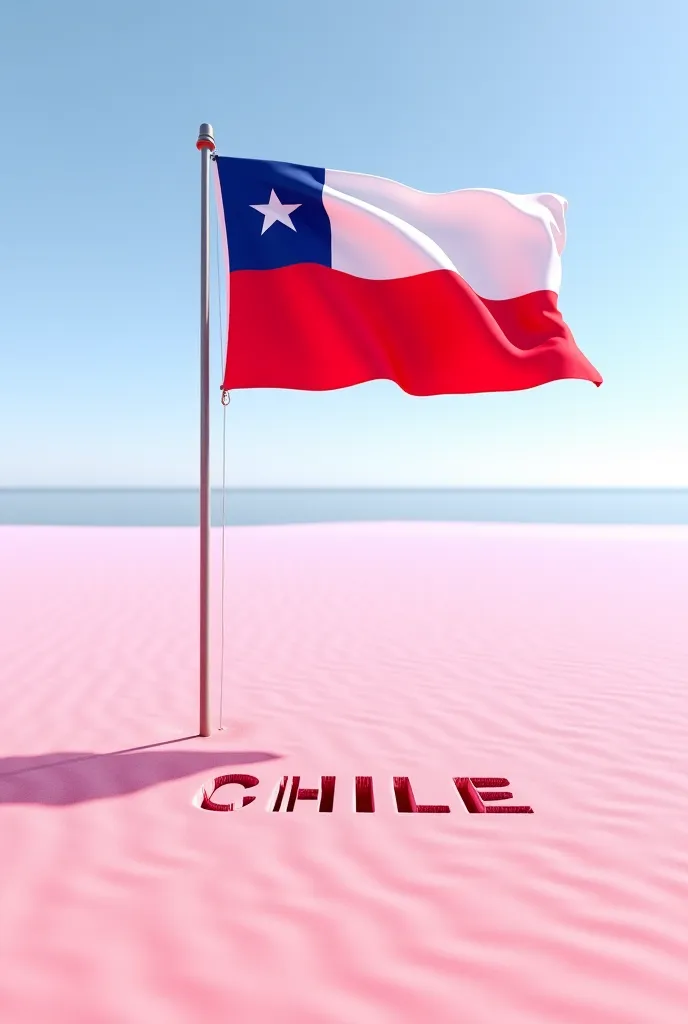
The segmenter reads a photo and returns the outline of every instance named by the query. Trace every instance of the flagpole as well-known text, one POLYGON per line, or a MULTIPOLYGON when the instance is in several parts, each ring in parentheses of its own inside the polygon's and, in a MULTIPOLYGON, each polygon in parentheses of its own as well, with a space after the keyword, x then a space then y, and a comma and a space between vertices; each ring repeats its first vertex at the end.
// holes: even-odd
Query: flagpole
POLYGON ((196 145, 201 154, 201 263, 200 318, 200 597, 199 698, 199 735, 206 738, 211 735, 210 714, 210 687, 209 672, 210 650, 209 607, 210 599, 210 533, 211 521, 210 460, 210 420, 209 413, 210 391, 209 265, 210 261, 210 249, 209 228, 210 224, 209 195, 210 155, 215 148, 212 126, 204 122, 200 127, 196 145))

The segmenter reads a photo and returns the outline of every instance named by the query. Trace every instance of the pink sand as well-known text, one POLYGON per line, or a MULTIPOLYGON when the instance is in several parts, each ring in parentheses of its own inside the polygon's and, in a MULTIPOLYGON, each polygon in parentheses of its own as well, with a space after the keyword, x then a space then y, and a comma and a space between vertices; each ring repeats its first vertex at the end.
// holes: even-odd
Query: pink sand
POLYGON ((0 1021, 10 1024, 179 1024, 186 1022, 249 1024, 533 1024, 540 1021, 669 1024, 688 1019, 688 533, 685 529, 360 524, 233 529, 228 534, 226 730, 208 740, 182 739, 197 731, 196 532, 184 529, 3 528, 0 532, 0 879, 0 1021), (532 805, 534 814, 468 814, 452 786, 452 776, 506 776, 517 803, 532 805), (298 802, 294 813, 267 813, 267 799, 281 775, 302 775, 302 785, 316 787, 323 773, 337 776, 334 812, 322 815, 316 803, 298 802), (205 782, 234 771, 259 777, 255 803, 233 814, 201 810, 193 802, 205 782), (419 801, 450 804, 450 814, 398 814, 390 796, 393 775, 409 775, 419 801), (353 776, 373 775, 378 810, 366 815, 352 812, 353 776))

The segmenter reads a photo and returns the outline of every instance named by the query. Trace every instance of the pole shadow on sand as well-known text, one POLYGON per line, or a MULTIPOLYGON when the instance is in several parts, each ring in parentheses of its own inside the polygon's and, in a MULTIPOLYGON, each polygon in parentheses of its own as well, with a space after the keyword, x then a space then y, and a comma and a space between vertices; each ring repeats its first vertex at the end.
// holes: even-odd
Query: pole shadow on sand
POLYGON ((280 755, 261 751, 160 749, 168 746, 198 738, 189 736, 160 743, 105 753, 62 751, 46 754, 0 758, 0 804, 65 806, 123 796, 151 788, 157 785, 221 768, 268 762, 279 759, 280 755))

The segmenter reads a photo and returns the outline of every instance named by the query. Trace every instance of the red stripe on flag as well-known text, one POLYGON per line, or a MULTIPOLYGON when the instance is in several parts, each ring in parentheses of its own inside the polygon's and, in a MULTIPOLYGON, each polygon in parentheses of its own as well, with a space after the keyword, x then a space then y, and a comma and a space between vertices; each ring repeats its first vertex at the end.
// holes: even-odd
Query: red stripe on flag
POLYGON ((412 396, 521 390, 566 377, 601 383, 602 377, 577 347, 558 310, 556 293, 541 291, 506 300, 483 300, 457 274, 442 270, 411 277, 388 280, 363 279, 318 265, 300 264, 267 271, 235 271, 230 276, 230 315, 226 370, 223 388, 277 388, 319 391, 343 388, 374 379, 389 379, 412 396))

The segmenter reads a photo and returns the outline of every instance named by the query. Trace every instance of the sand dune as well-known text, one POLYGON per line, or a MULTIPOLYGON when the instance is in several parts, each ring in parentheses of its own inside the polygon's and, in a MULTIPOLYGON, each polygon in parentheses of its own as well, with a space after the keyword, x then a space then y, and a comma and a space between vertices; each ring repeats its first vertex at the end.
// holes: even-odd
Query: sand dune
MULTIPOLYGON (((175 1024, 200 1021, 239 1024, 532 1024, 543 1022, 670 1024, 688 1019, 688 530, 682 528, 352 524, 231 529, 228 533, 225 728, 206 741, 192 736, 197 728, 197 533, 187 529, 3 528, 0 532, 0 1019, 8 1024, 175 1024), (505 777, 516 804, 533 806, 533 814, 468 813, 452 781, 456 777, 505 777), (336 778, 332 813, 319 813, 317 800, 299 800, 293 812, 265 810, 284 775, 315 789, 324 774, 336 778), (215 777, 253 775, 255 802, 229 814, 199 809, 215 777), (397 813, 392 786, 393 776, 408 776, 418 803, 448 805, 450 813, 397 813), (354 777, 373 777, 375 813, 353 813, 354 777)), ((241 786, 219 789, 214 799, 242 803, 241 786)))

